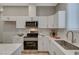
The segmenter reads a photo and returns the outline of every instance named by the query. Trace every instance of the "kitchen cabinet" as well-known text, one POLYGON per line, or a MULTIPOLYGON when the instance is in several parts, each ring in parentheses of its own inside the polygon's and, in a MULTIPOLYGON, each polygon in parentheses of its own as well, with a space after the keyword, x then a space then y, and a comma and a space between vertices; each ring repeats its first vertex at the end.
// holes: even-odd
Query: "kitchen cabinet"
POLYGON ((26 19, 24 20, 28 21, 32 21, 31 18, 32 17, 26 16, 26 19))
POLYGON ((31 17, 27 16, 26 19, 26 21, 38 21, 38 17, 37 16, 35 17, 31 17))
POLYGON ((66 28, 66 23, 65 16, 66 18, 65 13, 65 11, 57 11, 56 15, 55 13, 54 16, 54 27, 52 28, 66 28))
POLYGON ((75 3, 73 4, 68 4, 67 7, 67 30, 73 31, 74 30, 79 30, 79 18, 78 20, 79 16, 78 13, 79 15, 79 5, 75 3))
POLYGON ((16 21, 16 16, 2 16, 0 17, 2 21, 16 21))
POLYGON ((65 21, 66 23, 65 18, 65 11, 59 11, 55 14, 50 16, 48 16, 48 28, 65 28, 65 21))
POLYGON ((38 36, 38 51, 44 51, 44 49, 43 38, 42 36, 38 36))
POLYGON ((11 21, 16 21, 16 16, 11 16, 6 18, 8 19, 6 20, 11 21))
POLYGON ((43 36, 38 36, 38 51, 48 51, 49 44, 48 39, 47 37, 43 36))
POLYGON ((65 16, 66 18, 65 13, 65 11, 58 11, 57 15, 56 13, 58 20, 58 28, 66 28, 66 23, 65 16))
POLYGON ((33 16, 33 21, 38 21, 38 16, 34 17, 33 16))
POLYGON ((25 28, 25 26, 26 18, 19 16, 21 17, 17 17, 16 24, 16 28, 25 28))
POLYGON ((54 15, 50 16, 48 16, 48 21, 47 19, 48 23, 48 28, 53 28, 54 26, 54 22, 55 18, 54 20, 54 15))
POLYGON ((49 16, 40 16, 38 19, 38 28, 47 28, 48 26, 48 21, 47 23, 48 17, 49 16))
POLYGON ((57 26, 58 20, 57 22, 58 18, 57 20, 57 15, 55 14, 48 17, 48 28, 57 28, 57 26))
POLYGON ((49 41, 48 37, 43 37, 44 49, 44 51, 48 51, 49 45, 49 41))

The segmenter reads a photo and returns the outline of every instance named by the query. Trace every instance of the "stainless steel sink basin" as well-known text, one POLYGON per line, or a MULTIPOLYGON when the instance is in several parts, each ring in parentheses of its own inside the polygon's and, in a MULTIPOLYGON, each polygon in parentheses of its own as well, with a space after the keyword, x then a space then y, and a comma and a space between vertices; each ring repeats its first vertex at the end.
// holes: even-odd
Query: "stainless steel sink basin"
POLYGON ((63 40, 54 40, 65 49, 68 50, 79 50, 79 47, 75 46, 70 43, 67 42, 63 40))

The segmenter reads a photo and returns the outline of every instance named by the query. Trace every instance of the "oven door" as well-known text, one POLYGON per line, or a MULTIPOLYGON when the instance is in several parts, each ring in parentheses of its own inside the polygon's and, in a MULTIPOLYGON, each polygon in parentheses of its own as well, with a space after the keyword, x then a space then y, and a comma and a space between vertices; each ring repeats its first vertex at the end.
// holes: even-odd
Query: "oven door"
POLYGON ((37 50, 38 48, 38 42, 36 41, 24 41, 24 47, 25 51, 27 49, 34 50, 32 49, 37 50))

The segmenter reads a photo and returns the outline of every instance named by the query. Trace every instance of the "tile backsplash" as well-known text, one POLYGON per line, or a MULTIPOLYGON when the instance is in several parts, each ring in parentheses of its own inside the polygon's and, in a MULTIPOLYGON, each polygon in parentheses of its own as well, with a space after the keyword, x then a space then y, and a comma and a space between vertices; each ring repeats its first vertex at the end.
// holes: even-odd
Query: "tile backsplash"
MULTIPOLYGON (((58 30, 58 36, 59 36, 63 39, 65 39, 71 42, 72 38, 72 34, 70 32, 68 35, 68 40, 66 36, 67 34, 67 30, 58 30)), ((75 43, 79 43, 79 32, 77 31, 73 31, 74 35, 74 40, 77 42, 75 43)))

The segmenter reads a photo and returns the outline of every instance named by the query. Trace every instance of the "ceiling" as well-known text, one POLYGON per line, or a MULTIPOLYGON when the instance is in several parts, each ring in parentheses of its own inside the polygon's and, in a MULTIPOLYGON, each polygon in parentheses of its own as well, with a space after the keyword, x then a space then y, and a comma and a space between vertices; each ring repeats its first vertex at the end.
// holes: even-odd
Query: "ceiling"
POLYGON ((56 3, 0 3, 0 6, 27 6, 31 5, 38 6, 56 6, 58 4, 56 3))

